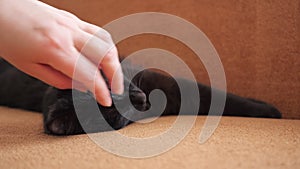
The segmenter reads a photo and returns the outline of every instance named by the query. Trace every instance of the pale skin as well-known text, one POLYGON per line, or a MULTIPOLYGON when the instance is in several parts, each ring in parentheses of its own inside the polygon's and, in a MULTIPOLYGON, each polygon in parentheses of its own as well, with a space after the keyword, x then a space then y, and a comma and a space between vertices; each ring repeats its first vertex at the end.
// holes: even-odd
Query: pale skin
POLYGON ((110 106, 112 103, 109 90, 98 68, 102 69, 110 84, 111 91, 116 94, 122 94, 124 89, 123 82, 123 75, 120 66, 117 50, 112 41, 110 34, 106 31, 99 27, 81 20, 71 13, 61 10, 35 0, 0 0, 0 56, 15 66, 22 71, 48 84, 61 89, 67 89, 74 88, 83 91, 89 90, 94 93, 95 97, 100 104, 104 106, 110 106), (77 75, 73 76, 76 68, 77 75))

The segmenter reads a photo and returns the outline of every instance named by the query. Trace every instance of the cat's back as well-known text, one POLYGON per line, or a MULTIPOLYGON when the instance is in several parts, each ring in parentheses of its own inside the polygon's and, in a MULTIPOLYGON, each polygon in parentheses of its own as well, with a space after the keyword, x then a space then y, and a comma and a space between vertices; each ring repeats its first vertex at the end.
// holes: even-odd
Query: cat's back
POLYGON ((42 102, 45 92, 48 87, 46 84, 20 71, 2 59, 0 59, 0 105, 5 106, 25 109, 35 111, 41 111, 42 102))

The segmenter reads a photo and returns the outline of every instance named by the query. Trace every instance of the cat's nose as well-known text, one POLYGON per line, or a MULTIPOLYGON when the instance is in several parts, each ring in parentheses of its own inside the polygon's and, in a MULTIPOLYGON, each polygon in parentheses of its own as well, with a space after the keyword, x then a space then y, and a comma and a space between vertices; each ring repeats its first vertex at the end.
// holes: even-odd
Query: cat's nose
POLYGON ((130 98, 133 104, 142 104, 146 103, 147 98, 146 97, 145 93, 140 92, 136 92, 134 91, 130 93, 130 98))

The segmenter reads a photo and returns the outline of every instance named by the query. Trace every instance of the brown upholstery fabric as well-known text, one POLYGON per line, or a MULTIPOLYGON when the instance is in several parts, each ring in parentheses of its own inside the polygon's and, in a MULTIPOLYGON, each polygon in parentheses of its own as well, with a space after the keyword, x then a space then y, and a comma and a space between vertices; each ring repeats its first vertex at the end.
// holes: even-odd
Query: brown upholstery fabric
MULTIPOLYGON (((57 0, 43 0, 46 2, 55 6, 72 12, 82 19, 101 26, 123 16, 139 12, 162 12, 176 15, 185 19, 197 26, 207 35, 214 45, 218 52, 224 67, 227 79, 228 90, 243 96, 261 99, 270 102, 278 107, 283 113, 285 118, 300 118, 300 75, 300 0, 294 0, 285 1, 279 0, 221 0, 154 0, 150 1, 130 0, 88 0, 90 1, 80 0, 65 1, 57 0)), ((201 64, 201 62, 191 50, 181 43, 173 39, 167 37, 155 35, 139 35, 125 40, 118 45, 120 54, 124 56, 141 49, 154 47, 168 50, 179 56, 188 64, 195 74, 198 80, 205 83, 209 83, 206 71, 201 64)))
MULTIPOLYGON (((216 48, 224 65, 229 91, 248 97, 258 98, 273 103, 283 112, 285 118, 300 118, 300 81, 299 77, 300 67, 300 0, 294 0, 168 0, 153 0, 149 1, 135 0, 43 0, 47 3, 74 13, 82 19, 101 26, 106 24, 115 19, 133 13, 150 11, 170 13, 182 17, 199 27, 209 38, 216 48)), ((219 126, 209 141, 202 145, 198 144, 199 133, 206 117, 198 117, 195 125, 186 138, 178 145, 168 152, 152 158, 144 159, 129 159, 116 156, 109 153, 100 148, 85 135, 58 137, 45 135, 42 131, 42 118, 40 114, 32 113, 19 110, 0 107, 0 168, 37 168, 41 169, 66 168, 113 168, 141 168, 145 169, 162 168, 204 168, 208 169, 229 168, 239 168, 244 169, 251 168, 284 168, 289 169, 300 167, 300 120, 240 118, 223 117, 219 126)), ((191 68, 200 82, 209 83, 206 71, 193 52, 183 44, 173 39, 162 36, 148 34, 132 37, 121 42, 118 46, 121 55, 125 56, 135 51, 145 48, 155 47, 169 50, 182 58, 191 68)), ((145 124, 133 124, 119 131, 127 136, 144 137, 163 132, 171 126, 176 117, 163 117, 151 123, 145 124)))
MULTIPOLYGON (((252 168, 271 169, 295 169, 299 167, 300 163, 300 120, 240 118, 228 117, 223 117, 219 126, 211 138, 204 144, 198 144, 199 133, 204 123, 205 117, 198 117, 195 125, 182 142, 169 151, 158 156, 144 159, 132 159, 120 157, 109 153, 99 147, 89 139, 88 135, 80 135, 64 137, 50 136, 42 133, 42 118, 40 114, 11 109, 0 107, 0 169, 17 169, 15 168, 37 169, 69 168, 76 169, 90 168, 113 169, 141 169, 139 168, 148 169, 159 168, 170 169, 185 168, 192 169, 201 168, 210 169, 229 168, 254 169, 252 168)), ((167 130, 173 123, 176 117, 163 117, 153 122, 145 124, 133 124, 119 131, 124 135, 133 137, 142 138, 155 135, 167 130)))

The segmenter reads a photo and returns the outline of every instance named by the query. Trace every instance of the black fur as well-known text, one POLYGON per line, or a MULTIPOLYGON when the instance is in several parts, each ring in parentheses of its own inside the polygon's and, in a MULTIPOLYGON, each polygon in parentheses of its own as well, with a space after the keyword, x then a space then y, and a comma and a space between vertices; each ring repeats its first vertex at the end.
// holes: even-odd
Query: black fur
MULTIPOLYGON (((116 109, 114 104, 112 107, 103 107, 98 104, 103 117, 98 119, 99 114, 90 108, 95 101, 91 93, 84 93, 74 90, 61 90, 51 87, 36 79, 27 75, 13 67, 4 60, 0 60, 0 105, 29 110, 43 112, 45 133, 59 135, 66 135, 105 131, 121 128, 133 122, 122 116, 116 109), (76 96, 76 102, 80 104, 78 108, 82 113, 79 121, 74 108, 72 96, 72 91, 76 96), (104 125, 106 124, 103 120, 107 121, 110 126, 104 125), (82 125, 86 126, 84 132, 82 125)), ((131 101, 136 110, 143 111, 148 110, 150 106, 149 97, 150 92, 156 89, 161 89, 165 94, 167 98, 167 102, 166 107, 162 115, 177 115, 180 109, 181 102, 180 91, 175 79, 150 70, 145 70, 136 75, 131 82, 125 80, 124 84, 129 87, 130 91, 121 96, 111 95, 116 101, 122 103, 123 98, 129 95, 131 101)), ((260 117, 271 118, 281 118, 281 114, 276 108, 269 104, 264 102, 245 98, 228 93, 226 94, 226 102, 223 115, 230 116, 260 117)), ((198 115, 207 115, 211 102, 211 88, 199 83, 198 86, 200 97, 200 105, 198 115)), ((135 113, 135 110, 126 105, 122 105, 122 112, 137 120, 152 116, 156 116, 159 114, 153 114, 135 113)), ((178 79, 188 87, 193 84, 189 80, 178 79)), ((183 109, 185 115, 190 115, 189 106, 183 109)), ((193 99, 184 101, 192 106, 195 104, 193 99)), ((223 92, 219 91, 220 95, 223 92)))

